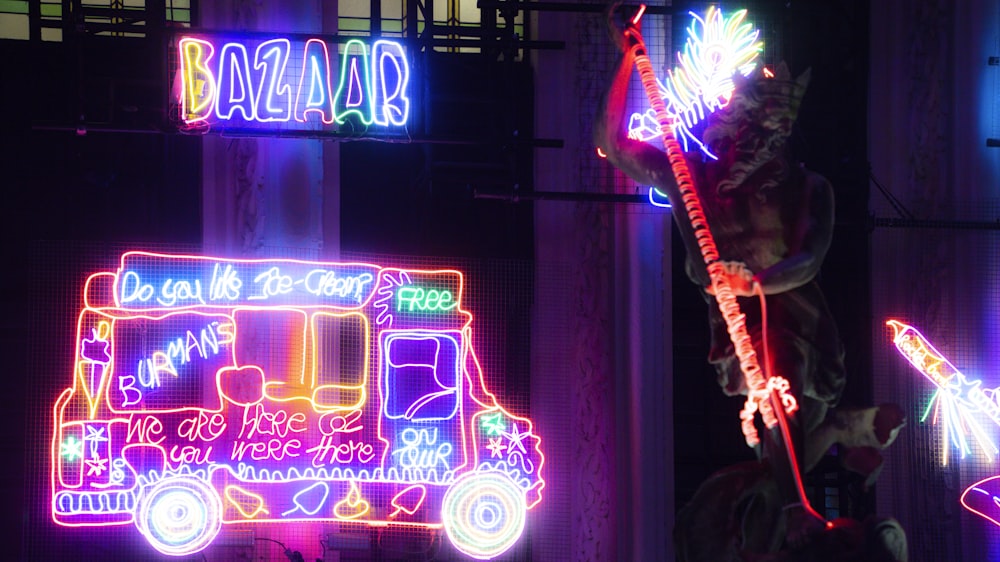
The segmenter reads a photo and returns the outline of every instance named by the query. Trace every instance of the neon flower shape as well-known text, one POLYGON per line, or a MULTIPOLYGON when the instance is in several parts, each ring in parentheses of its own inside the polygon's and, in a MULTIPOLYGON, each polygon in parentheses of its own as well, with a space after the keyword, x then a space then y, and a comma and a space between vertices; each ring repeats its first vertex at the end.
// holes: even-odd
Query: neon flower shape
POLYGON ((980 420, 983 415, 1000 427, 1000 408, 997 401, 998 389, 981 389, 981 380, 969 380, 914 327, 897 320, 889 320, 886 324, 894 330, 893 342, 900 353, 920 372, 937 387, 921 419, 922 423, 933 413, 932 424, 942 426, 942 464, 947 466, 949 443, 959 450, 962 458, 971 453, 973 440, 991 461, 1000 451, 988 434, 980 420))
MULTIPOLYGON (((690 142, 710 157, 716 158, 690 129, 713 112, 728 105, 735 87, 733 78, 737 73, 748 77, 756 67, 756 60, 763 49, 763 43, 758 41, 759 31, 744 21, 747 11, 742 9, 725 18, 721 9, 711 6, 704 18, 691 12, 692 21, 687 30, 688 37, 683 52, 677 52, 677 65, 669 72, 665 83, 657 79, 661 96, 666 104, 668 114, 673 117, 673 134, 688 151, 690 142)), ((646 142, 660 137, 659 126, 653 109, 631 115, 628 130, 628 137, 646 142)))

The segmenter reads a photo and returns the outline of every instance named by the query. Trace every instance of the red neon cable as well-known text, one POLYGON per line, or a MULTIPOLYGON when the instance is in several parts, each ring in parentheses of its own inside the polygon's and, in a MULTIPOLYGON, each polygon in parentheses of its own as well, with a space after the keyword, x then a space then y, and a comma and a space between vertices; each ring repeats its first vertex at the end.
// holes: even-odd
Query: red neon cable
MULTIPOLYGON (((795 452, 791 434, 785 410, 779 407, 779 414, 777 418, 784 442, 788 445, 786 449, 795 482, 796 490, 803 508, 808 514, 818 519, 825 519, 816 512, 809 501, 805 490, 801 472, 795 452)), ((754 281, 753 285, 754 293, 758 296, 761 309, 761 335, 764 360, 764 367, 769 380, 775 380, 770 371, 771 364, 769 354, 769 348, 767 338, 768 331, 766 297, 760 284, 754 281)), ((775 405, 782 405, 782 395, 780 390, 769 385, 771 403, 775 405)))
MULTIPOLYGON (((637 42, 632 47, 636 65, 645 91, 655 113, 671 167, 680 191, 682 201, 711 280, 716 299, 734 345, 735 350, 751 396, 764 397, 768 395, 767 385, 738 303, 724 272, 717 248, 681 147, 672 134, 672 119, 668 114, 655 79, 655 74, 645 49, 644 41, 638 30, 630 29, 628 33, 637 42)), ((745 408, 741 415, 744 435, 749 446, 754 446, 760 442, 753 424, 753 410, 759 409, 767 428, 773 428, 777 421, 769 400, 758 399, 755 407, 745 408)))
MULTIPOLYGON (((626 32, 636 41, 632 47, 635 63, 648 98, 657 118, 667 155, 686 211, 711 281, 714 294, 734 346, 748 390, 747 404, 741 414, 743 432, 749 447, 759 444, 759 437, 753 423, 754 410, 759 410, 768 430, 779 424, 800 500, 805 511, 818 519, 824 520, 811 506, 805 492, 792 438, 786 417, 786 406, 792 412, 798 405, 792 404, 784 406, 780 391, 769 385, 763 373, 746 326, 745 319, 728 279, 725 275, 723 265, 682 149, 672 133, 672 122, 660 93, 641 33, 633 28, 626 32)), ((637 24, 645 8, 643 4, 632 23, 637 24)), ((761 289, 762 313, 766 314, 763 293, 761 289)), ((761 336, 766 340, 766 333, 761 336)))
POLYGON ((640 4, 639 8, 636 13, 633 17, 631 21, 633 25, 638 25, 639 22, 647 8, 645 4, 640 4))

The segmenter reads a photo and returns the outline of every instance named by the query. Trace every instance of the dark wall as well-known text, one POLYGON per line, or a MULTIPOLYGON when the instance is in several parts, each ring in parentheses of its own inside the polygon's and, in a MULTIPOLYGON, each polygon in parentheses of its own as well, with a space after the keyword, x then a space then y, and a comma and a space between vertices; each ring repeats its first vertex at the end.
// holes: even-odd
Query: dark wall
MULTIPOLYGON (((159 118, 151 112, 157 104, 138 85, 158 59, 159 49, 140 40, 120 39, 114 44, 88 46, 87 56, 94 71, 87 80, 80 80, 78 51, 65 44, 32 44, 25 41, 0 41, 7 84, 18 86, 1 88, 3 106, 9 109, 0 133, 4 194, 2 230, 4 262, 11 273, 0 277, 0 348, 5 359, 5 403, 0 409, 0 423, 6 430, 0 440, 0 456, 5 460, 0 475, 0 494, 15 508, 4 510, 0 523, 5 529, 5 558, 18 559, 24 545, 22 527, 37 516, 36 506, 26 503, 25 477, 40 469, 29 454, 41 445, 25 425, 43 423, 51 396, 44 391, 56 381, 63 385, 64 376, 42 377, 39 358, 58 356, 59 345, 72 345, 53 330, 73 324, 79 304, 83 258, 69 249, 93 252, 112 241, 140 244, 197 245, 201 240, 200 171, 200 142, 196 138, 143 133, 75 131, 80 109, 118 107, 119 126, 145 130, 159 118), (109 91, 107 76, 114 73, 136 78, 132 85, 109 91), (54 256, 53 247, 62 247, 64 260, 39 261, 40 255, 54 256), (46 279, 47 295, 37 292, 40 279, 46 279), (38 346, 39 342, 51 342, 54 347, 38 346)), ((110 109, 88 113, 90 122, 112 125, 110 109)), ((24 549, 25 558, 37 558, 43 553, 24 549)))
POLYGON ((531 202, 513 203, 513 195, 531 193, 533 173, 533 87, 531 66, 523 61, 500 61, 483 54, 456 54, 425 52, 414 54, 412 82, 416 88, 409 135, 429 142, 401 143, 361 142, 341 143, 341 247, 346 250, 461 257, 532 259, 533 250, 533 214, 531 202), (483 194, 501 197, 484 199, 483 194))

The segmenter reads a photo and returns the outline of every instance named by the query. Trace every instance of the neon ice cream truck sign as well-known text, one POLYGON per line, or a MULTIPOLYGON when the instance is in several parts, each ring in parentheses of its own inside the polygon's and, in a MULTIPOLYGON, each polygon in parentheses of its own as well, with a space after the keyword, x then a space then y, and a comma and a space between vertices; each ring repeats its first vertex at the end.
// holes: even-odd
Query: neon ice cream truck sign
POLYGON ((330 521, 443 529, 457 549, 477 559, 497 556, 519 541, 528 511, 540 502, 544 459, 531 421, 507 412, 487 389, 472 342, 472 315, 462 308, 463 278, 459 271, 386 268, 364 263, 330 263, 287 260, 238 260, 132 252, 122 255, 118 271, 97 273, 87 280, 77 331, 72 383, 54 402, 51 450, 52 517, 65 526, 135 525, 154 548, 167 555, 188 555, 208 547, 225 524, 330 521))
POLYGON ((215 35, 198 34, 179 37, 176 43, 178 69, 174 92, 181 119, 186 126, 209 124, 220 129, 320 130, 343 124, 350 118, 365 126, 379 126, 387 129, 404 127, 409 117, 410 103, 408 93, 409 67, 405 52, 400 43, 388 40, 376 40, 371 45, 354 38, 343 45, 337 70, 338 46, 317 38, 295 41, 282 37, 264 40, 247 40, 215 35))

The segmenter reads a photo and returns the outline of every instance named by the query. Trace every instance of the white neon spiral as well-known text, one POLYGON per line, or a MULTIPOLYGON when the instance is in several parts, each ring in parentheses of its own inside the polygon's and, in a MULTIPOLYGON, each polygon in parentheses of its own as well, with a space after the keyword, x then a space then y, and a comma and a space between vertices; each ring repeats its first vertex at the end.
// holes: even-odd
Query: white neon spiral
POLYGON ((472 473, 462 477, 447 491, 443 501, 442 514, 445 528, 455 548, 467 555, 479 559, 489 559, 500 555, 515 544, 523 532, 527 509, 523 490, 504 474, 496 472, 486 473, 472 473))
POLYGON ((205 483, 195 478, 178 477, 162 480, 145 493, 136 511, 136 525, 154 548, 166 555, 179 556, 195 553, 207 547, 214 539, 221 527, 221 501, 215 491, 205 483))

